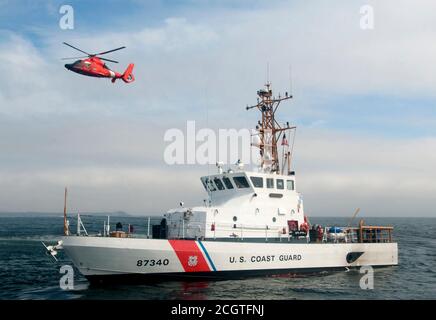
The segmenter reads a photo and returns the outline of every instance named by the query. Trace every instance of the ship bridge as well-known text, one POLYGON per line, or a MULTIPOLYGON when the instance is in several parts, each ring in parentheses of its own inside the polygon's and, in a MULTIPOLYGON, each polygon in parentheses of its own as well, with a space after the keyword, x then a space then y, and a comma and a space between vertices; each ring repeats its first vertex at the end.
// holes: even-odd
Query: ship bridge
POLYGON ((166 215, 168 222, 168 237, 173 238, 188 238, 227 239, 235 238, 246 239, 261 239, 270 238, 279 239, 281 235, 288 237, 290 222, 299 226, 305 222, 302 197, 296 190, 295 176, 245 171, 220 173, 201 177, 202 183, 208 195, 204 202, 204 206, 200 206, 189 208, 182 207, 168 211, 166 215))
POLYGON ((209 196, 209 203, 218 206, 237 204, 246 201, 252 202, 273 201, 277 203, 283 202, 287 203, 297 196, 295 180, 295 175, 288 176, 264 173, 243 171, 241 172, 232 172, 206 176, 201 177, 201 181, 205 189, 209 196))

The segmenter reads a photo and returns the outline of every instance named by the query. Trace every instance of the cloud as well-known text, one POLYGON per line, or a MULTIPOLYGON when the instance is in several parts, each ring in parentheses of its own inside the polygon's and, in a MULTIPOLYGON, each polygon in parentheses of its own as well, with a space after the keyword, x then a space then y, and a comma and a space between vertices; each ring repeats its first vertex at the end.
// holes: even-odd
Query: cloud
POLYGON ((436 190, 434 183, 436 176, 434 169, 434 164, 436 160, 436 138, 393 139, 334 133, 316 129, 307 129, 304 135, 300 134, 297 144, 294 164, 297 171, 297 187, 305 197, 306 210, 316 215, 334 215, 351 214, 354 208, 361 207, 363 215, 370 216, 435 216, 433 196, 436 190))
POLYGON ((299 187, 306 197, 306 209, 317 215, 349 214, 359 205, 367 215, 409 215, 416 211, 423 215, 432 215, 435 148, 433 125, 436 117, 433 109, 436 83, 435 2, 423 0, 418 7, 409 1, 370 2, 375 11, 375 30, 363 32, 359 27, 359 1, 276 2, 270 5, 259 4, 251 8, 243 3, 234 11, 230 5, 212 5, 217 10, 182 8, 154 24, 125 22, 120 32, 102 28, 82 29, 78 18, 76 31, 67 32, 49 28, 39 33, 39 45, 35 46, 33 39, 11 30, 1 31, 0 50, 0 125, 0 177, 7 182, 0 186, 0 210, 57 210, 64 184, 71 185, 78 195, 75 205, 79 211, 120 210, 152 213, 161 212, 182 200, 190 204, 201 204, 203 195, 198 177, 209 170, 205 167, 167 167, 163 162, 163 133, 174 126, 183 129, 187 120, 197 120, 198 127, 227 128, 253 127, 259 114, 243 110, 246 104, 255 102, 254 93, 266 78, 265 72, 267 61, 274 87, 282 92, 289 89, 288 68, 292 64, 294 104, 281 108, 279 117, 285 121, 291 119, 299 126, 295 163, 299 187), (66 71, 60 58, 74 55, 74 51, 61 45, 64 40, 89 51, 100 51, 126 44, 127 49, 107 56, 121 61, 112 67, 119 72, 130 62, 135 62, 136 82, 129 85, 122 83, 111 84, 107 79, 88 78, 66 71), (424 129, 425 134, 411 134, 410 126, 424 129), (386 133, 387 125, 399 131, 393 136, 386 133))
POLYGON ((69 211, 73 213, 82 212, 127 211, 131 213, 148 214, 161 214, 171 207, 176 207, 181 200, 194 204, 194 198, 202 196, 207 198, 199 179, 198 172, 193 173, 192 170, 176 170, 157 168, 113 167, 97 166, 91 167, 81 166, 80 168, 74 167, 64 167, 60 169, 20 171, 18 172, 0 171, 0 176, 3 182, 8 188, 0 187, 1 191, 0 198, 1 202, 0 211, 5 212, 34 211, 49 212, 62 212, 62 192, 64 186, 69 186, 69 211), (197 185, 188 180, 196 174, 197 185), (15 200, 18 195, 21 201, 15 200), (165 204, 161 203, 165 200, 165 204))
MULTIPOLYGON (((219 10, 218 14, 203 10, 194 17, 185 12, 185 17, 168 17, 159 24, 152 26, 143 26, 126 31, 112 32, 103 31, 66 33, 55 29, 47 32, 45 40, 47 44, 44 54, 30 50, 22 57, 32 63, 35 69, 26 72, 34 84, 63 93, 66 99, 73 98, 81 103, 94 104, 86 89, 90 84, 114 102, 105 105, 107 109, 128 99, 134 110, 140 108, 136 99, 146 100, 148 109, 171 110, 180 108, 195 114, 194 106, 208 104, 223 110, 233 109, 233 104, 223 102, 233 100, 235 105, 243 105, 251 100, 251 93, 265 78, 265 66, 269 60, 271 73, 270 77, 281 91, 288 90, 288 66, 292 64, 295 96, 304 98, 311 112, 323 112, 319 102, 326 102, 339 95, 380 95, 407 97, 425 95, 434 97, 436 45, 433 40, 436 23, 432 18, 431 11, 436 5, 430 0, 419 6, 411 6, 409 1, 389 1, 372 3, 375 11, 375 30, 365 32, 359 28, 360 3, 355 1, 343 1, 333 5, 325 0, 310 4, 300 4, 279 2, 269 8, 261 8, 257 10, 219 10), (128 62, 135 62, 138 82, 128 88, 122 86, 115 91, 104 81, 86 80, 71 74, 66 74, 58 60, 62 56, 70 56, 74 51, 60 44, 67 40, 92 52, 124 44, 129 48, 116 54, 123 64, 115 67, 122 69, 128 62), (46 76, 46 73, 56 75, 56 83, 46 76), (196 97, 195 101, 184 98, 192 95, 196 97), (35 73, 41 76, 32 80, 35 73), (268 45, 262 44, 267 39, 268 45)), ((19 62, 3 66, 4 71, 16 71, 21 75, 19 62)), ((17 84, 19 79, 10 79, 10 86, 17 84)), ((78 102, 74 107, 81 109, 78 102)), ((58 104, 58 98, 51 103, 58 104)))
MULTIPOLYGON (((71 206, 76 211, 124 210, 135 213, 155 214, 163 212, 183 200, 188 206, 201 205, 205 195, 198 177, 215 172, 214 166, 168 166, 163 161, 162 156, 165 145, 158 130, 149 130, 136 124, 127 122, 101 128, 95 123, 87 123, 76 131, 67 124, 61 125, 54 141, 48 138, 49 133, 57 132, 52 129, 33 131, 34 140, 26 140, 27 134, 16 131, 12 133, 21 144, 15 146, 3 144, 2 148, 9 157, 2 155, 0 178, 3 183, 0 187, 0 211, 34 210, 47 211, 59 211, 63 186, 68 185, 72 193, 71 206)), ((433 169, 436 158, 436 138, 419 138, 402 140, 353 135, 318 128, 301 127, 296 142, 293 165, 297 173, 297 189, 304 195, 306 211, 311 215, 350 215, 356 207, 362 208, 362 216, 408 216, 412 214, 422 216, 434 216, 433 209, 436 173, 433 169)))

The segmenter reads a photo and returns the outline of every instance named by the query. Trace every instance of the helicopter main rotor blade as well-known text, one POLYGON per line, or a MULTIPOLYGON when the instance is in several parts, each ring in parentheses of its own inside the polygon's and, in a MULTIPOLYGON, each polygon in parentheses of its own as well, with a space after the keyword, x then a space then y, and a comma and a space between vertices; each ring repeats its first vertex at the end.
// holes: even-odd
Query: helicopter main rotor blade
POLYGON ((114 63, 118 63, 118 61, 108 59, 104 58, 100 58, 98 59, 102 60, 114 63))
POLYGON ((65 58, 61 58, 61 60, 65 60, 76 59, 80 59, 87 58, 90 56, 83 56, 79 57, 73 57, 65 58))
POLYGON ((121 47, 107 51, 95 54, 96 55, 102 55, 112 52, 120 50, 126 48, 124 45, 123 47, 121 47))
POLYGON ((92 55, 84 51, 69 44, 65 42, 62 43, 70 47, 83 53, 89 56, 90 56, 92 55))

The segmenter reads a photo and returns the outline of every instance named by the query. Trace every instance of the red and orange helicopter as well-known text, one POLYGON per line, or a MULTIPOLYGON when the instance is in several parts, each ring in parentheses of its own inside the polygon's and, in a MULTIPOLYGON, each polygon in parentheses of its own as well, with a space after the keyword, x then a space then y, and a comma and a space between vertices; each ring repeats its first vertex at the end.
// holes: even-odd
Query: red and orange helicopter
POLYGON ((90 54, 65 42, 62 43, 87 55, 85 56, 68 58, 64 58, 61 60, 78 59, 82 59, 70 64, 65 64, 65 68, 71 71, 84 75, 93 77, 106 78, 111 78, 112 84, 118 79, 122 79, 124 82, 129 83, 133 82, 135 79, 132 73, 135 64, 129 64, 123 75, 110 69, 102 60, 114 63, 118 63, 118 61, 111 60, 106 58, 99 57, 99 56, 126 48, 125 46, 107 51, 102 52, 94 54, 90 54))

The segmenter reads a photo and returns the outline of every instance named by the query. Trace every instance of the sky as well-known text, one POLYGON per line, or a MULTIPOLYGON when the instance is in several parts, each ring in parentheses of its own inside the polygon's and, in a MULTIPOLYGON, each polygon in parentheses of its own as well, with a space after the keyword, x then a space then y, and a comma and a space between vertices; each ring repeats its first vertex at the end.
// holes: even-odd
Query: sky
POLYGON ((214 166, 188 165, 167 165, 163 160, 165 131, 174 127, 184 130, 188 120, 196 121, 197 128, 253 128, 259 115, 245 110, 245 105, 256 103, 256 91, 269 79, 275 90, 283 92, 291 90, 294 98, 280 109, 278 117, 297 126, 294 162, 298 189, 304 196, 306 214, 310 216, 351 216, 358 206, 362 216, 436 216, 436 40, 436 2, 429 0, 333 1, 212 1, 114 1, 60 1, 0 0, 0 212, 60 212, 63 207, 63 187, 69 187, 69 208, 71 212, 124 211, 134 214, 160 214, 184 201, 187 206, 201 205, 206 195, 198 177, 215 172, 214 166), (133 84, 84 77, 67 71, 61 58, 75 56, 75 51, 61 44, 64 40, 89 52, 97 52, 123 46, 128 48, 106 56, 121 62, 112 69, 122 72, 131 61, 135 64, 133 84), (74 8, 74 30, 61 30, 59 8, 66 3, 74 8), (362 5, 371 5, 374 11, 374 28, 365 30, 360 27, 362 5), (291 69, 292 87, 288 78, 291 69))

